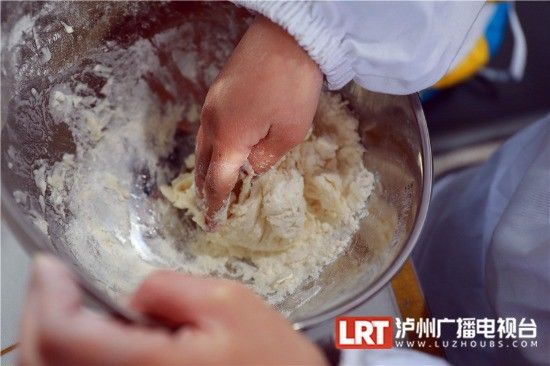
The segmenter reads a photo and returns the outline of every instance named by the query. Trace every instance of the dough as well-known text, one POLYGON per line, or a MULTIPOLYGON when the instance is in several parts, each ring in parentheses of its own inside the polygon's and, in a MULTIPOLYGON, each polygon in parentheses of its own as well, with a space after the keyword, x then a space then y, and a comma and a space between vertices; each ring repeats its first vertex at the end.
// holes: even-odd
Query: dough
POLYGON ((343 226, 357 225, 358 219, 366 213, 366 203, 373 187, 373 176, 363 165, 364 150, 357 131, 358 121, 351 115, 338 95, 322 94, 311 132, 303 142, 294 148, 274 167, 263 175, 255 177, 250 171, 243 171, 240 176, 241 186, 239 192, 233 192, 230 201, 227 222, 214 233, 204 232, 204 217, 198 206, 194 183, 194 157, 186 160, 188 171, 181 174, 168 186, 161 187, 161 192, 175 207, 185 210, 198 225, 197 244, 212 245, 244 249, 253 252, 279 252, 316 238, 329 237, 337 233, 338 229, 343 226))

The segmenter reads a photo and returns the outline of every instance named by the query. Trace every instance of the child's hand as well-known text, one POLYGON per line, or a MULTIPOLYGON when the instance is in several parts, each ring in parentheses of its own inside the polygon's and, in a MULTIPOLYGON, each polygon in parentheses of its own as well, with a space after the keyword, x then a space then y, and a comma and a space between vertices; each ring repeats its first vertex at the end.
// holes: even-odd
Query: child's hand
POLYGON ((73 280, 71 273, 52 257, 41 257, 36 261, 24 310, 20 340, 19 365, 158 365, 235 364, 322 365, 326 363, 320 351, 303 336, 293 330, 283 317, 264 303, 261 299, 239 284, 227 280, 197 278, 173 272, 158 272, 148 277, 134 295, 131 304, 137 310, 182 326, 174 331, 148 328, 124 323, 84 308, 80 292, 73 280))
POLYGON ((206 201, 206 222, 212 230, 217 225, 213 218, 225 205, 238 177, 239 171, 247 159, 256 173, 264 173, 288 151, 303 140, 311 125, 316 109, 322 83, 322 73, 317 65, 286 31, 266 18, 259 16, 246 32, 227 63, 209 90, 201 113, 201 125, 197 136, 196 161, 196 184, 198 196, 206 201))

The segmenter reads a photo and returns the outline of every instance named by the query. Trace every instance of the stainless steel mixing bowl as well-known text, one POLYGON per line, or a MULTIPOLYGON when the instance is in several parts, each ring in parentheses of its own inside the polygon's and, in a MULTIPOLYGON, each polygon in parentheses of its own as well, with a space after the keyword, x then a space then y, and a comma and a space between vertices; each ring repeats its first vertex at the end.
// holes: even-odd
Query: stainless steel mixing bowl
MULTIPOLYGON (((99 269, 104 265, 101 246, 93 248, 96 254, 73 252, 62 233, 66 222, 52 215, 50 198, 46 192, 45 212, 39 209, 40 190, 36 186, 33 174, 35 162, 41 159, 51 164, 62 159, 63 154, 75 151, 75 141, 67 127, 62 124, 52 125, 48 102, 53 86, 76 77, 93 89, 103 82, 81 72, 91 62, 99 60, 113 48, 123 49, 142 39, 152 39, 156 34, 187 25, 188 37, 179 49, 180 55, 191 49, 205 62, 221 65, 228 53, 214 53, 203 44, 215 42, 215 49, 232 49, 252 16, 244 10, 229 5, 190 3, 104 3, 100 2, 58 3, 3 3, 2 8, 2 129, 1 144, 2 216, 8 220, 22 243, 30 248, 46 248, 63 258, 81 275, 92 293, 120 313, 126 313, 118 304, 119 297, 130 291, 140 279, 133 277, 131 268, 121 268, 116 278, 105 276, 99 269), (32 223, 43 218, 48 224, 48 233, 42 232, 32 223), (129 284, 120 288, 115 282, 129 284)), ((365 163, 376 176, 376 189, 368 203, 370 213, 352 239, 348 250, 324 270, 319 278, 307 283, 277 306, 298 329, 307 328, 354 308, 370 298, 394 276, 412 251, 425 219, 430 197, 432 177, 432 160, 426 125, 418 95, 392 96, 369 92, 352 83, 341 92, 360 121, 360 133, 366 150, 365 163)), ((184 82, 168 51, 158 48, 158 57, 165 62, 157 67, 177 76, 180 96, 200 102, 212 77, 204 76, 195 84, 184 82)), ((190 152, 191 146, 179 155, 190 152)))

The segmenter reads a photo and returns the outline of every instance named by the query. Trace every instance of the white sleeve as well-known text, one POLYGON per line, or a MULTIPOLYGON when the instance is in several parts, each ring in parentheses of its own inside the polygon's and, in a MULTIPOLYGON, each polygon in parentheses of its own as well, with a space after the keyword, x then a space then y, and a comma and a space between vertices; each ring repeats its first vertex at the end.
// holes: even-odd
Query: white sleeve
POLYGON ((306 1, 249 1, 235 0, 239 4, 262 14, 286 29, 319 65, 325 75, 330 89, 339 89, 353 79, 369 90, 394 94, 407 94, 421 90, 434 84, 446 73, 465 41, 480 36, 480 29, 472 26, 482 7, 484 2, 445 1, 441 2, 430 2, 416 1, 398 2, 306 1))
POLYGON ((344 350, 341 354, 339 366, 353 366, 360 365, 367 366, 371 365, 400 366, 451 366, 443 358, 439 358, 428 354, 413 350, 407 349, 395 349, 381 350, 344 350))

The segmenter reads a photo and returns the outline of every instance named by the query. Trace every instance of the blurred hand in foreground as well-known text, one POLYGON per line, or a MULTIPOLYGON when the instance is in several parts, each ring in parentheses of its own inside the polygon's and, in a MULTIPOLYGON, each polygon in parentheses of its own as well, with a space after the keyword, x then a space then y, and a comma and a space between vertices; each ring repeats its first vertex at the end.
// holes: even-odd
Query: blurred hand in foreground
POLYGON ((293 330, 283 317, 246 288, 232 281, 209 278, 198 278, 174 272, 157 272, 149 276, 134 294, 130 304, 135 310, 182 326, 173 331, 158 328, 154 329, 120 322, 108 316, 97 313, 83 306, 81 294, 70 271, 52 257, 40 256, 35 262, 23 316, 20 338, 19 365, 135 365, 234 364, 303 364, 319 365, 327 363, 318 349, 303 336, 293 330))
POLYGON ((322 74, 318 66, 284 29, 260 15, 249 28, 235 49, 232 55, 210 88, 201 113, 201 123, 197 136, 195 181, 199 198, 205 202, 205 217, 207 226, 213 231, 220 222, 219 213, 223 213, 238 178, 239 171, 247 159, 256 173, 260 174, 268 170, 292 148, 303 140, 311 125, 317 106, 322 84, 322 74))

